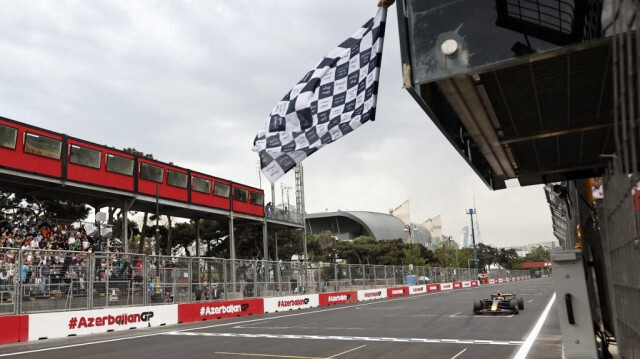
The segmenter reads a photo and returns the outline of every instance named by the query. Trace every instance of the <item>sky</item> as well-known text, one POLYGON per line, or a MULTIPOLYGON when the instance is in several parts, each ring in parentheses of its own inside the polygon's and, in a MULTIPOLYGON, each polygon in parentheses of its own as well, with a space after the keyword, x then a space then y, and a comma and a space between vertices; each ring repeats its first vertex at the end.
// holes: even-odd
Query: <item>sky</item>
MULTIPOLYGON (((271 197, 270 183, 259 172, 258 155, 251 151, 254 136, 275 105, 326 53, 346 39, 375 14, 377 0, 271 1, 250 0, 184 1, 0 1, 0 116, 116 148, 133 147, 162 161, 264 189, 267 202, 271 197)), ((459 239, 462 227, 471 225, 466 210, 475 204, 482 242, 496 246, 516 246, 554 240, 550 211, 541 185, 490 191, 402 86, 401 64, 395 4, 389 8, 383 54, 376 119, 304 160, 306 213, 345 210, 387 213, 409 199, 412 222, 417 223, 441 215, 443 234, 459 239)), ((282 202, 282 186, 295 187, 293 170, 275 183, 276 203, 282 202)), ((295 189, 289 191, 290 202, 295 204, 295 189)))

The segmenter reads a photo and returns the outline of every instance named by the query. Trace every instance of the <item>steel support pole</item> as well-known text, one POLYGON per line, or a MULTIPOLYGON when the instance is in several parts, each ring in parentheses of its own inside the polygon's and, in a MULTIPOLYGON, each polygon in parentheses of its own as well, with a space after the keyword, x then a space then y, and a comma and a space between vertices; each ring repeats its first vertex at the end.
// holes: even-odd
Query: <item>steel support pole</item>
POLYGON ((122 224, 122 233, 124 248, 124 253, 129 253, 129 244, 128 221, 128 213, 132 206, 135 201, 135 198, 130 200, 124 200, 122 210, 123 219, 122 224))
MULTIPOLYGON (((231 269, 231 281, 233 285, 233 291, 236 292, 236 273, 235 269, 236 251, 235 245, 234 224, 234 220, 233 211, 230 212, 229 228, 230 254, 231 266, 230 271, 231 269)), ((225 292, 226 294, 226 289, 225 292)))
POLYGON ((196 249, 195 251, 196 257, 200 257, 200 219, 196 219, 195 222, 196 237, 195 240, 196 249))

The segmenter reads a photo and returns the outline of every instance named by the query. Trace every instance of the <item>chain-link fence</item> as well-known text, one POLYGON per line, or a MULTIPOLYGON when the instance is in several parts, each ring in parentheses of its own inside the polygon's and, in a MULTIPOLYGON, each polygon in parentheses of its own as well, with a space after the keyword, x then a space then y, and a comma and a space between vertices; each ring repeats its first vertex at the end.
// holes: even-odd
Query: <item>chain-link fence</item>
MULTIPOLYGON (((317 293, 393 287, 395 286, 459 281, 477 279, 475 270, 466 268, 450 268, 329 263, 315 263, 293 262, 254 260, 233 260, 197 257, 151 256, 129 253, 83 252, 30 249, 0 248, 0 315, 9 314, 75 310, 114 307, 135 306, 294 295, 304 293, 317 293)), ((523 275, 512 272, 495 272, 490 275, 503 277, 523 275)))

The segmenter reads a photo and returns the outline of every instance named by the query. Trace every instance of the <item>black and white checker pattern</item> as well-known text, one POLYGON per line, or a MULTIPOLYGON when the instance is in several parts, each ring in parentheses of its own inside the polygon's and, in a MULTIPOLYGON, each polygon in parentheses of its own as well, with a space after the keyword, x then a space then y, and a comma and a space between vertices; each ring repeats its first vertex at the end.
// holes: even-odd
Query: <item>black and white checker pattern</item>
POLYGON ((254 141, 253 151, 259 153, 263 174, 273 183, 296 165, 322 147, 346 135, 368 121, 375 119, 375 112, 385 24, 387 9, 379 8, 378 12, 355 33, 340 45, 332 50, 291 89, 275 107, 259 131, 254 141))

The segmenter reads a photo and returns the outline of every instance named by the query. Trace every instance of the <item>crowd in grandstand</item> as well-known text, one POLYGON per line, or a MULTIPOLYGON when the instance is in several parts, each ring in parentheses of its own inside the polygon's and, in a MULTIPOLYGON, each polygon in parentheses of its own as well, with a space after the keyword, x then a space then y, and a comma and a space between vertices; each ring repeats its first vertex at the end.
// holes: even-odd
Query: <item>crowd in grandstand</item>
MULTIPOLYGON (((83 225, 74 224, 55 224, 35 215, 8 215, 0 214, 0 292, 10 292, 16 283, 20 283, 36 293, 49 294, 53 287, 67 291, 73 285, 74 290, 86 290, 87 281, 102 282, 108 278, 110 290, 116 289, 122 291, 132 290, 146 291, 153 302, 172 302, 175 294, 185 296, 188 292, 188 286, 184 280, 184 268, 177 268, 172 261, 159 261, 149 257, 123 254, 119 248, 110 247, 106 254, 106 239, 88 234, 83 225), (144 258, 150 258, 146 263, 146 274, 144 258), (92 258, 96 261, 91 265, 92 258)), ((221 291, 217 287, 207 283, 193 286, 192 300, 218 299, 221 291)), ((107 289, 103 286, 94 285, 94 290, 104 293, 107 289)))
POLYGON ((79 251, 95 252, 104 250, 104 241, 100 238, 89 236, 83 226, 76 228, 72 225, 58 225, 50 223, 43 218, 24 214, 22 215, 10 216, 0 215, 0 230, 1 234, 0 247, 7 248, 33 249, 52 250, 79 251))
POLYGON ((96 236, 90 236, 82 225, 76 227, 71 224, 54 224, 41 217, 25 214, 8 215, 0 214, 0 285, 8 285, 18 281, 29 284, 34 284, 43 291, 49 288, 52 278, 72 278, 83 284, 86 279, 82 274, 86 270, 88 259, 87 253, 105 251, 105 240, 96 236), (18 250, 22 250, 22 263, 18 263, 18 250))

